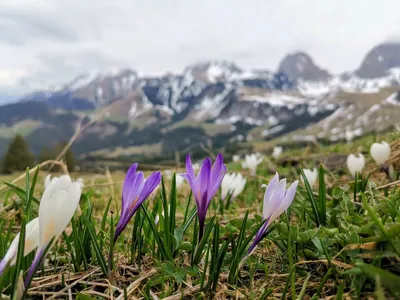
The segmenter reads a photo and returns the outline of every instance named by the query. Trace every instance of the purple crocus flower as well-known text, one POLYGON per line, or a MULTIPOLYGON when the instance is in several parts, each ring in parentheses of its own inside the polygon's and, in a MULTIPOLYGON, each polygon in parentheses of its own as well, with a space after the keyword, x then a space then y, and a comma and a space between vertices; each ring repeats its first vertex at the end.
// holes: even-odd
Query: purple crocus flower
POLYGON ((129 169, 126 175, 123 186, 122 195, 122 204, 120 218, 118 223, 116 229, 114 236, 114 243, 125 228, 131 218, 145 200, 153 191, 159 184, 161 180, 161 172, 154 172, 146 179, 141 171, 136 172, 138 164, 134 163, 129 169))
POLYGON ((226 165, 223 164, 223 156, 219 153, 213 166, 210 158, 206 158, 203 162, 197 177, 195 175, 190 155, 189 153, 186 158, 186 173, 180 175, 185 178, 191 187, 196 203, 199 222, 199 240, 203 237, 204 225, 208 207, 212 199, 218 190, 226 171, 226 165))
POLYGON ((248 254, 250 254, 261 240, 266 236, 266 232, 269 225, 276 219, 290 206, 293 201, 298 185, 298 181, 293 182, 287 190, 286 187, 286 180, 285 178, 279 181, 279 175, 277 172, 271 181, 268 186, 264 185, 262 186, 267 188, 264 195, 262 219, 266 222, 262 226, 257 233, 253 242, 248 251, 248 254))

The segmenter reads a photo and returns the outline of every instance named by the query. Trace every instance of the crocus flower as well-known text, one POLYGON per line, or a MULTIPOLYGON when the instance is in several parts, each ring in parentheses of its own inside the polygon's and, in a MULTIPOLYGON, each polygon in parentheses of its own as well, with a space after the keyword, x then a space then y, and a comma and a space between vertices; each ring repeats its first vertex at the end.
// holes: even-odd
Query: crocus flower
POLYGON ((193 166, 193 170, 196 171, 200 170, 200 164, 198 163, 194 163, 193 166))
POLYGON ((349 171, 354 178, 357 172, 360 173, 361 173, 365 165, 365 159, 363 155, 362 154, 358 154, 357 156, 353 154, 350 154, 347 159, 347 166, 349 171))
POLYGON ((313 168, 312 170, 310 169, 303 169, 304 174, 307 180, 311 187, 315 185, 317 180, 318 175, 318 171, 317 168, 313 168))
POLYGON ((250 174, 254 176, 256 175, 256 170, 258 165, 263 161, 263 157, 257 156, 256 154, 252 154, 250 155, 246 155, 244 160, 242 163, 242 168, 244 169, 248 169, 250 170, 250 174))
POLYGON ((283 148, 281 146, 278 146, 274 147, 272 155, 275 160, 279 159, 279 158, 281 155, 283 151, 283 148))
POLYGON ((239 173, 233 173, 229 174, 226 174, 223 179, 221 185, 221 197, 223 200, 229 195, 227 194, 231 194, 231 201, 235 199, 243 190, 245 186, 246 182, 246 179, 239 173))
POLYGON ((207 210, 210 203, 215 194, 216 194, 226 172, 226 167, 223 163, 223 156, 219 153, 213 166, 210 158, 206 158, 203 162, 197 177, 195 175, 190 155, 189 153, 186 158, 186 173, 180 175, 185 178, 189 184, 196 202, 199 222, 199 240, 202 238, 207 210))
POLYGON ((370 153, 372 157, 378 165, 383 165, 389 158, 391 153, 391 149, 389 144, 388 143, 383 141, 384 142, 378 143, 373 143, 370 149, 370 153))
POLYGON ((167 180, 171 180, 172 179, 173 171, 171 170, 165 170, 164 173, 164 175, 167 180))
MULTIPOLYGON (((48 174, 45 179, 45 188, 47 188, 50 184, 53 179, 57 178, 59 177, 55 177, 51 178, 51 174, 48 174)), ((79 184, 82 189, 84 186, 84 182, 83 178, 78 178, 75 182, 79 184)))
POLYGON ((235 163, 240 161, 240 156, 238 155, 233 155, 232 157, 234 163, 235 161, 235 163))
POLYGON ((123 186, 122 195, 122 204, 120 218, 118 223, 116 229, 114 236, 114 243, 125 228, 132 217, 137 210, 159 184, 161 180, 161 172, 155 172, 153 173, 145 180, 144 175, 142 171, 136 172, 138 164, 134 163, 129 169, 126 175, 123 186))
MULTIPOLYGON (((39 239, 38 240, 39 234, 39 219, 35 218, 28 223, 26 225, 25 237, 24 256, 27 255, 38 247, 39 239)), ((12 242, 4 257, 0 262, 0 276, 8 265, 12 266, 15 264, 18 250, 19 239, 20 237, 20 233, 18 233, 12 242)))
POLYGON ((32 277, 35 270, 42 259, 44 259, 45 251, 52 239, 57 238, 66 228, 78 207, 81 194, 81 187, 80 183, 72 181, 69 175, 64 175, 57 178, 53 178, 45 190, 41 199, 39 209, 39 225, 38 246, 38 250, 29 271, 25 281, 26 286, 32 277))
POLYGON ((277 172, 271 181, 268 186, 264 185, 262 186, 267 188, 264 195, 262 217, 265 222, 262 226, 257 233, 253 242, 248 251, 248 254, 250 254, 261 240, 266 236, 265 234, 269 225, 283 213, 292 203, 297 190, 298 182, 297 180, 292 183, 288 189, 286 189, 286 180, 285 178, 279 181, 279 175, 277 172))
POLYGON ((179 189, 183 184, 185 179, 180 175, 178 173, 176 176, 176 188, 179 189))
MULTIPOLYGON (((176 174, 176 188, 179 189, 184 182, 184 178, 178 174, 176 174)), ((165 176, 167 180, 172 180, 173 172, 172 170, 167 170, 164 172, 164 176, 165 176)))

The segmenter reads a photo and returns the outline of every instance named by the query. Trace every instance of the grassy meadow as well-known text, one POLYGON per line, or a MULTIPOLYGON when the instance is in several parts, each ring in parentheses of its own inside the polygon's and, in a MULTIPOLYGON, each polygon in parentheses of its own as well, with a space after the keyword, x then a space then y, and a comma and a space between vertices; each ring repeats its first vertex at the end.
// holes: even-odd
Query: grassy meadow
MULTIPOLYGON (((244 190, 233 201, 221 200, 219 191, 209 206, 203 238, 199 242, 196 207, 189 185, 185 181, 179 188, 175 188, 175 177, 163 174, 163 182, 149 197, 135 214, 117 241, 112 242, 121 209, 121 194, 125 173, 121 171, 110 174, 71 174, 72 179, 83 178, 84 186, 78 209, 65 231, 55 242, 23 296, 27 299, 274 299, 383 299, 400 297, 400 192, 398 178, 390 178, 374 162, 368 152, 372 142, 384 140, 391 144, 391 156, 387 163, 400 170, 400 133, 388 133, 381 136, 369 136, 346 143, 325 146, 313 145, 299 149, 286 149, 277 161, 266 152, 264 160, 258 167, 256 177, 242 169, 240 162, 225 161, 229 173, 235 172, 242 173, 247 180, 244 190), (269 226, 267 235, 249 256, 246 252, 262 223, 263 198, 265 189, 260 186, 269 183, 276 171, 289 182, 300 180, 292 206, 269 226), (346 167, 347 154, 363 152, 367 163, 360 177, 352 178, 346 167), (301 180, 301 168, 319 168, 317 183, 314 187, 301 180)), ((46 172, 40 171, 36 177, 34 172, 15 181, 20 174, 1 176, 0 181, 9 183, 0 186, 0 258, 3 258, 25 215, 27 202, 31 202, 31 215, 37 216, 38 204, 43 193, 46 172)), ((13 299, 16 294, 18 273, 13 265, 0 276, 0 299, 13 299)), ((34 253, 18 258, 17 263, 24 277, 34 257, 34 253)), ((183 168, 175 169, 171 166, 172 172, 186 172, 183 168)), ((151 172, 144 170, 146 178, 151 172)))

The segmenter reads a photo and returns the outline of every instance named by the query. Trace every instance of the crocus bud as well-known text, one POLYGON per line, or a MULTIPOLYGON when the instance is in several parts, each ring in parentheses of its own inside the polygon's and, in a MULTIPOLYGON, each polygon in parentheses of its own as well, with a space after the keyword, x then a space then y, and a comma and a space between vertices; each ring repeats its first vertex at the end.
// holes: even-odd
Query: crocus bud
POLYGON ((370 153, 372 157, 378 165, 382 165, 383 164, 387 161, 390 156, 391 152, 390 145, 386 142, 382 141, 384 142, 378 143, 373 143, 370 149, 370 153))
POLYGON ((347 159, 347 166, 352 176, 355 177, 356 173, 361 173, 365 165, 365 159, 363 155, 362 154, 358 154, 357 156, 353 154, 350 154, 347 159))

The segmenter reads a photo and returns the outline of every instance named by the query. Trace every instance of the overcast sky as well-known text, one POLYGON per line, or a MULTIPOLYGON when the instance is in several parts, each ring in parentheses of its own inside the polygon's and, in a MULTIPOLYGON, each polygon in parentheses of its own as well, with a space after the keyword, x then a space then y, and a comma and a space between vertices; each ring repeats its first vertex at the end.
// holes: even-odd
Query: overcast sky
POLYGON ((104 71, 117 68, 128 67, 145 74, 154 74, 168 71, 179 72, 187 65, 200 61, 215 59, 233 60, 242 68, 264 68, 275 70, 284 55, 297 50, 303 50, 309 53, 317 64, 336 73, 356 68, 367 51, 377 43, 400 38, 399 0, 313 0, 180 0, 70 0, 66 1, 52 0, 0 0, 0 94, 3 98, 22 94, 34 89, 67 82, 80 73, 93 70, 104 71))

